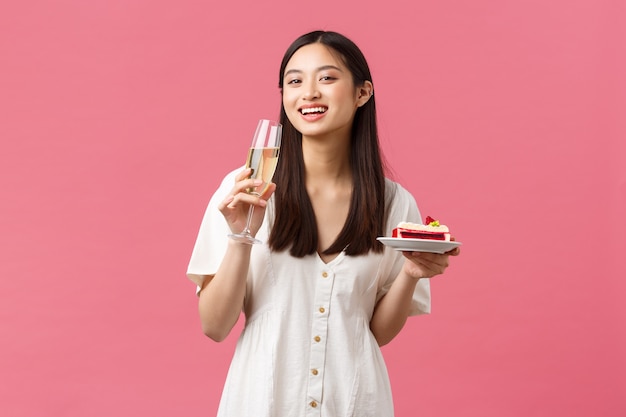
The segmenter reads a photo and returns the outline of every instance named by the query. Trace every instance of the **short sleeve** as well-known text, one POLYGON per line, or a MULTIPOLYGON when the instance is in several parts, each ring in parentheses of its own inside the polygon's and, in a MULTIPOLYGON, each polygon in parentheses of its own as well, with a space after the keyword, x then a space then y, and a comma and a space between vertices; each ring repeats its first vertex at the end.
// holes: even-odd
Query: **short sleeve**
POLYGON ((235 179, 236 174, 241 171, 241 168, 231 172, 227 175, 211 198, 205 211, 187 269, 187 277, 200 288, 207 277, 215 274, 224 256, 227 246, 227 236, 230 230, 226 221, 221 213, 218 209, 218 204, 225 199, 228 194, 232 189, 235 179))
MULTIPOLYGON (((405 221, 422 224, 421 216, 416 202, 413 196, 399 184, 387 180, 387 202, 389 209, 389 214, 386 222, 385 231, 385 236, 391 236, 392 230, 399 223, 405 221)), ((381 299, 387 292, 402 269, 405 259, 401 252, 385 246, 384 260, 382 267, 384 271, 384 280, 380 289, 377 295, 377 301, 381 299)), ((409 315, 429 314, 431 310, 430 280, 426 278, 422 278, 418 282, 414 291, 409 315)))

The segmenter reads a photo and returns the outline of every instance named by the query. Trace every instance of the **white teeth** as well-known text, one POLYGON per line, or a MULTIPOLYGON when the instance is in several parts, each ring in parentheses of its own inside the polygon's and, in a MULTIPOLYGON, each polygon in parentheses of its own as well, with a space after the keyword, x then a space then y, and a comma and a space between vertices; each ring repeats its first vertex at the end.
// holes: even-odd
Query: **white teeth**
POLYGON ((324 113, 327 109, 323 107, 314 107, 312 108, 305 108, 301 109, 301 113, 303 114, 316 113, 324 113))

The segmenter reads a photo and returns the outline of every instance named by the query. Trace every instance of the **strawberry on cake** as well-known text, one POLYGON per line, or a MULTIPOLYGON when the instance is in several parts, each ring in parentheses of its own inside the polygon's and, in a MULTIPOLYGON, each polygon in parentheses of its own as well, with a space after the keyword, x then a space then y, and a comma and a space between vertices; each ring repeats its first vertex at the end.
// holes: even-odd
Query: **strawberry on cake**
POLYGON ((397 238, 435 240, 446 241, 450 241, 450 233, 448 227, 439 223, 439 221, 435 220, 429 216, 426 219, 425 224, 420 224, 408 222, 402 222, 398 224, 396 228, 393 229, 392 237, 397 238))

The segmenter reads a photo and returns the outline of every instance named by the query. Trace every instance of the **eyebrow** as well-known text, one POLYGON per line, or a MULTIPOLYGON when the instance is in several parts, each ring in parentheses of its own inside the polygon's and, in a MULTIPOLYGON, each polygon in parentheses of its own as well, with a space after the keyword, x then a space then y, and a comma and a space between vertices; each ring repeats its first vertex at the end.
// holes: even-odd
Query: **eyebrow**
MULTIPOLYGON (((320 72, 326 70, 332 69, 337 70, 342 73, 344 71, 340 68, 336 66, 332 65, 323 65, 325 66, 318 67, 315 72, 320 72)), ((290 69, 284 73, 284 77, 292 73, 301 73, 304 71, 297 69, 290 69)))

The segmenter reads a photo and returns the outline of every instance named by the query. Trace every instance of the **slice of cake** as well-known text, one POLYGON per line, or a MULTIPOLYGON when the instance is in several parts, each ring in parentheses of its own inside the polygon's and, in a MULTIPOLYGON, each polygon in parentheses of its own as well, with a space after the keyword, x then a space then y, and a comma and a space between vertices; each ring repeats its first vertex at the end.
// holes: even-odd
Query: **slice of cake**
POLYGON ((397 238, 420 239, 450 241, 450 237, 449 228, 428 216, 426 220, 425 224, 420 224, 408 222, 403 222, 399 223, 392 233, 392 237, 397 238))

